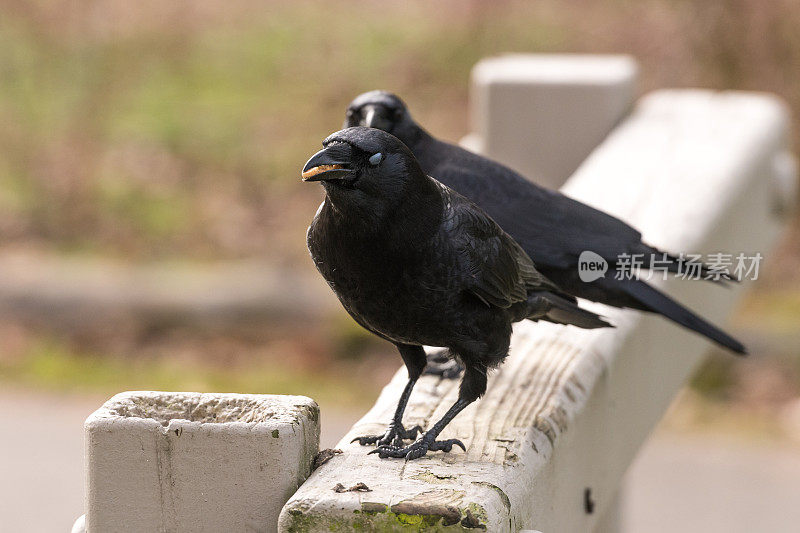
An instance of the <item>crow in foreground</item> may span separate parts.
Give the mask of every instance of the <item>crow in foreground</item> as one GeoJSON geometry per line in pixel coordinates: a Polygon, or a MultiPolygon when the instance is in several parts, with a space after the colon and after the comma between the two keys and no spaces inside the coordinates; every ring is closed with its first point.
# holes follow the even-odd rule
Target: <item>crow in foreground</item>
{"type": "Polygon", "coordinates": [[[315,264],[350,315],[362,326],[396,346],[408,370],[409,378],[388,431],[382,436],[359,437],[361,445],[377,443],[380,457],[418,458],[433,450],[450,451],[454,445],[465,447],[458,439],[436,441],[441,431],[459,412],[486,392],[488,370],[500,364],[507,355],[513,323],[524,319],[541,320],[587,328],[605,327],[610,325],[595,314],[578,307],[575,300],[538,272],[521,247],[475,204],[424,173],[409,149],[397,138],[376,128],[354,127],[332,134],[322,143],[325,148],[310,158],[303,170],[303,181],[321,181],[326,196],[308,230],[307,244],[315,264]],[[413,387],[427,364],[423,345],[444,347],[465,366],[458,400],[441,419],[411,445],[404,447],[403,439],[414,439],[421,428],[405,429],[401,419],[413,387]]]}
{"type": "MultiPolygon", "coordinates": [[[[435,138],[420,127],[411,117],[404,103],[395,95],[382,91],[370,91],[359,96],[348,106],[345,127],[364,126],[378,128],[394,135],[409,147],[425,172],[475,202],[520,244],[536,265],[538,270],[571,295],[617,307],[636,309],[660,314],[738,354],[746,354],[745,347],[738,341],[640,279],[617,279],[613,276],[603,277],[588,283],[579,278],[578,259],[582,251],[593,251],[609,263],[609,271],[617,270],[619,256],[639,254],[666,260],[670,272],[675,273],[688,266],[681,259],[643,243],[639,232],[621,220],[554,191],[535,185],[512,170],[496,162],[435,138]]],[[[701,276],[710,272],[702,265],[701,276]]]]}

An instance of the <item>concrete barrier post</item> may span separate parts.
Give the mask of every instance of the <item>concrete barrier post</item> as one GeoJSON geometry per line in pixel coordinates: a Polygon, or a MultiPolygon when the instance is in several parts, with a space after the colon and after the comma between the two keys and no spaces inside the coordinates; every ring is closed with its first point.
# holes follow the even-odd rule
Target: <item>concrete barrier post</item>
{"type": "Polygon", "coordinates": [[[90,532],[122,531],[131,532],[275,531],[279,513],[283,505],[310,473],[319,442],[319,410],[314,400],[299,396],[142,392],[124,392],[113,397],[87,419],[85,426],[87,472],[86,530],[90,532]]]}
{"type": "Polygon", "coordinates": [[[638,67],[630,56],[576,55],[509,55],[481,60],[472,71],[471,103],[472,134],[466,145],[508,165],[540,184],[553,188],[559,188],[594,149],[629,111],[634,99],[638,67]]]}

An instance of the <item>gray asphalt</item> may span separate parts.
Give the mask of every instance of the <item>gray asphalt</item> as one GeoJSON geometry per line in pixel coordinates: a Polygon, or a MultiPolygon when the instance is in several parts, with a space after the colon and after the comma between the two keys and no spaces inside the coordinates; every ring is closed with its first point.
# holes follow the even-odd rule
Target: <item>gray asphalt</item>
{"type": "Polygon", "coordinates": [[[0,485],[0,532],[68,533],[75,519],[82,513],[84,488],[83,467],[83,440],[82,427],[84,419],[103,402],[103,398],[93,398],[37,393],[4,388],[0,393],[0,485]]]}
{"type": "Polygon", "coordinates": [[[763,532],[778,533],[795,533],[800,531],[800,448],[778,443],[757,443],[746,441],[740,436],[681,435],[658,433],[641,451],[628,473],[622,515],[623,531],[630,533],[704,532],[745,533],[763,532]]]}

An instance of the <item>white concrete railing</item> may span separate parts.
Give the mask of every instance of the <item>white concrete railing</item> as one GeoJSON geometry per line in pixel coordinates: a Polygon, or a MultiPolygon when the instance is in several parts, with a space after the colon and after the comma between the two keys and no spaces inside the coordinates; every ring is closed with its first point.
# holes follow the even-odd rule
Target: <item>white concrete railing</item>
{"type": "MultiPolygon", "coordinates": [[[[597,531],[613,522],[615,496],[624,472],[647,435],[709,348],[707,341],[660,318],[596,306],[618,326],[613,330],[586,331],[534,323],[517,324],[509,358],[491,377],[486,395],[459,415],[445,430],[442,438],[461,438],[467,446],[467,453],[436,454],[411,462],[380,460],[349,440],[358,435],[376,433],[389,420],[406,378],[402,369],[384,390],[374,408],[338,443],[343,452],[313,473],[281,512],[280,531],[325,531],[332,527],[382,530],[424,524],[505,531],[529,528],[547,532],[597,531]],[[372,492],[338,494],[331,489],[338,483],[349,486],[364,481],[372,492]]],[[[768,96],[694,91],[665,91],[649,95],[590,157],[564,187],[569,194],[630,221],[642,230],[648,242],[674,251],[767,253],[780,228],[771,214],[774,159],[786,149],[787,114],[781,105],[768,96]]],[[[749,282],[729,289],[702,282],[673,280],[658,284],[713,321],[721,322],[749,282]]],[[[427,426],[455,401],[458,383],[426,377],[417,384],[405,415],[406,424],[427,426]]]]}
{"type": "MultiPolygon", "coordinates": [[[[87,421],[88,531],[249,531],[416,530],[422,525],[449,530],[483,528],[493,532],[535,528],[543,532],[614,531],[618,484],[634,454],[708,348],[708,342],[659,318],[595,306],[617,324],[615,330],[590,332],[527,322],[516,326],[509,360],[491,376],[486,396],[462,412],[446,430],[443,438],[460,437],[467,445],[467,452],[434,453],[413,462],[378,459],[368,448],[348,443],[354,436],[381,430],[390,418],[406,376],[401,369],[372,408],[338,444],[343,451],[318,468],[284,506],[278,523],[276,512],[308,470],[308,459],[317,446],[318,426],[305,399],[284,422],[295,429],[290,439],[267,440],[262,432],[230,432],[222,448],[202,421],[178,422],[184,415],[158,401],[149,413],[106,407],[87,421]],[[236,468],[175,478],[176,465],[205,465],[203,459],[236,468]],[[285,466],[285,485],[264,487],[272,466],[253,476],[255,465],[285,466]],[[148,447],[121,433],[144,423],[149,418],[148,447]],[[171,436],[180,424],[191,424],[194,446],[179,447],[185,432],[171,436]],[[370,491],[335,492],[334,485],[350,487],[363,483],[370,491]],[[102,517],[114,517],[116,528],[94,527],[102,517]],[[137,508],[149,517],[148,527],[138,520],[137,508]],[[133,417],[135,421],[112,421],[113,416],[133,417]],[[114,439],[128,442],[123,453],[114,439]]],[[[786,153],[787,113],[771,96],[697,91],[664,91],[648,96],[581,166],[563,189],[571,195],[628,220],[642,230],[648,242],[674,251],[767,253],[779,229],[772,178],[779,179],[783,191],[794,183],[793,159],[786,153]]],[[[521,70],[517,81],[505,58],[481,63],[473,80],[485,108],[476,127],[492,138],[472,138],[471,142],[520,168],[537,168],[537,158],[553,156],[532,151],[529,134],[534,127],[536,139],[560,128],[574,131],[581,118],[579,105],[591,100],[608,109],[595,111],[591,132],[609,131],[630,103],[635,67],[627,60],[612,58],[622,74],[614,78],[618,92],[593,100],[590,86],[598,84],[598,64],[583,78],[579,70],[592,62],[585,58],[554,66],[550,61],[512,59],[521,70]],[[530,104],[552,111],[531,123],[509,121],[484,128],[480,122],[526,108],[530,104]],[[572,106],[553,88],[559,71],[579,87],[572,106]],[[511,84],[513,95],[493,91],[511,84]],[[498,61],[499,75],[492,74],[492,61],[498,61]],[[493,151],[502,138],[502,155],[493,151]]],[[[659,284],[705,316],[719,323],[749,283],[727,289],[694,280],[659,284]]],[[[426,376],[417,384],[406,413],[406,423],[427,425],[452,403],[459,383],[426,376]]],[[[576,143],[562,148],[571,157],[585,157],[586,145],[576,143]]],[[[142,401],[140,396],[111,399],[114,405],[142,401]]],[[[224,403],[236,395],[218,395],[215,401],[224,403]]],[[[558,171],[546,178],[558,182],[558,171]]]]}

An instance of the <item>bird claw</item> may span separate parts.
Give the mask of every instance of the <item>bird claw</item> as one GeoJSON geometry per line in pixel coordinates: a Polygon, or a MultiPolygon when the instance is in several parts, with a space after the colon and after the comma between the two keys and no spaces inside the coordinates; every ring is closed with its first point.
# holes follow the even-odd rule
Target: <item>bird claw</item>
{"type": "Polygon", "coordinates": [[[426,357],[428,364],[446,363],[452,360],[448,349],[440,349],[433,351],[429,352],[426,357]]]}
{"type": "Polygon", "coordinates": [[[419,425],[406,429],[401,425],[391,425],[384,435],[372,435],[357,437],[352,440],[351,443],[358,442],[361,446],[376,444],[380,447],[384,447],[388,446],[400,448],[404,445],[404,440],[414,440],[418,434],[423,432],[423,428],[419,425]]]}
{"type": "Polygon", "coordinates": [[[455,379],[461,375],[464,369],[460,363],[454,361],[450,361],[442,364],[436,363],[429,363],[422,374],[439,376],[444,379],[455,379]]]}
{"type": "Polygon", "coordinates": [[[445,349],[432,352],[427,356],[427,364],[423,374],[439,376],[444,379],[454,379],[460,376],[464,369],[463,365],[451,357],[448,350],[445,349]]]}
{"type": "Polygon", "coordinates": [[[441,441],[433,441],[428,449],[436,451],[450,452],[455,445],[459,446],[466,453],[466,448],[462,441],[458,439],[448,439],[441,441]]]}
{"type": "Polygon", "coordinates": [[[379,446],[374,450],[370,451],[369,454],[378,454],[380,458],[405,458],[407,461],[419,458],[426,455],[428,451],[437,451],[450,452],[454,446],[460,446],[462,450],[466,451],[465,445],[458,439],[451,439],[439,441],[430,441],[424,438],[421,438],[410,445],[405,447],[386,445],[379,446]]]}
{"type": "Polygon", "coordinates": [[[351,443],[357,442],[362,446],[374,444],[380,439],[382,438],[382,436],[376,435],[365,436],[357,437],[351,440],[351,443]]]}

